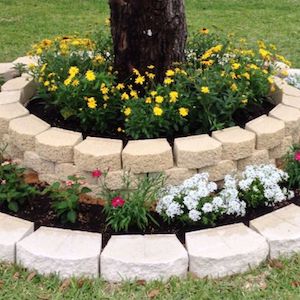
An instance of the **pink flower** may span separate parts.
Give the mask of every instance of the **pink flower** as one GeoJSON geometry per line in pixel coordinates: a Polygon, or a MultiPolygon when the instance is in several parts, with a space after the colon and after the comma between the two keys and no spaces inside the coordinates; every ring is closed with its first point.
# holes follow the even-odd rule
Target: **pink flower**
{"type": "Polygon", "coordinates": [[[296,161],[300,161],[300,151],[296,152],[294,157],[296,161]]]}
{"type": "Polygon", "coordinates": [[[118,196],[114,198],[113,198],[111,202],[113,207],[115,208],[117,207],[121,207],[125,204],[125,200],[123,199],[119,196],[118,196]]]}
{"type": "Polygon", "coordinates": [[[68,180],[64,183],[66,183],[66,186],[72,186],[74,182],[72,180],[68,180]]]}
{"type": "Polygon", "coordinates": [[[97,178],[102,176],[102,172],[98,169],[94,169],[96,170],[92,171],[92,176],[97,178]]]}
{"type": "Polygon", "coordinates": [[[0,179],[1,185],[5,185],[6,184],[6,180],[4,179],[0,179]]]}

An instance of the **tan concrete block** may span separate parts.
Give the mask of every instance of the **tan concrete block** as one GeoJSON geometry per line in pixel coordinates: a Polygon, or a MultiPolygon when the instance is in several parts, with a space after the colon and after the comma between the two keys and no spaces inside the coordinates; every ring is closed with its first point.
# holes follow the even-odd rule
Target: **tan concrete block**
{"type": "Polygon", "coordinates": [[[68,179],[68,176],[72,176],[80,173],[79,172],[79,171],[75,164],[71,163],[58,163],[56,164],[55,165],[55,173],[60,180],[64,181],[68,179]]]}
{"type": "Polygon", "coordinates": [[[264,149],[265,150],[255,150],[252,155],[248,157],[237,161],[238,170],[242,171],[249,165],[253,165],[268,164],[269,162],[269,155],[268,150],[264,149]]]}
{"type": "Polygon", "coordinates": [[[13,63],[15,65],[19,64],[23,64],[27,66],[31,64],[37,64],[38,61],[38,57],[34,56],[22,56],[24,57],[19,57],[11,63],[13,63]]]}
{"type": "Polygon", "coordinates": [[[215,165],[203,168],[198,170],[199,173],[203,173],[205,172],[209,174],[209,180],[214,181],[220,181],[224,179],[226,175],[235,174],[237,170],[237,163],[231,160],[222,160],[215,165]]]}
{"type": "Polygon", "coordinates": [[[270,111],[269,116],[281,120],[285,123],[285,136],[292,136],[293,140],[293,141],[297,142],[299,141],[300,129],[300,110],[297,109],[292,107],[281,104],[278,104],[274,109],[270,111]]]}
{"type": "Polygon", "coordinates": [[[32,151],[25,151],[24,155],[24,159],[23,164],[24,166],[31,169],[40,174],[45,174],[43,173],[49,174],[53,174],[55,171],[55,165],[53,162],[42,159],[38,154],[32,151]]]}
{"type": "Polygon", "coordinates": [[[53,127],[43,132],[35,137],[35,150],[43,159],[52,161],[58,163],[69,162],[73,162],[74,156],[74,146],[82,141],[82,134],[78,132],[71,131],[63,129],[53,127]]]}
{"type": "Polygon", "coordinates": [[[270,93],[270,102],[276,105],[282,102],[283,94],[283,89],[284,85],[287,85],[286,81],[283,79],[278,77],[274,77],[274,86],[275,90],[274,91],[270,93]]]}
{"type": "Polygon", "coordinates": [[[0,78],[3,78],[4,81],[7,81],[17,76],[18,76],[18,74],[17,70],[14,69],[14,64],[12,63],[0,63],[0,78]]]}
{"type": "Polygon", "coordinates": [[[269,150],[269,155],[270,159],[275,159],[282,158],[289,150],[293,143],[293,139],[292,136],[287,136],[283,139],[282,143],[275,147],[269,150]]]}
{"type": "Polygon", "coordinates": [[[217,162],[221,160],[222,152],[222,144],[208,135],[204,133],[203,135],[199,135],[180,138],[176,138],[174,142],[174,149],[175,159],[178,167],[182,168],[195,169],[201,168],[207,166],[216,164],[217,162]]]}
{"type": "Polygon", "coordinates": [[[35,136],[45,131],[50,128],[50,125],[37,117],[31,114],[30,115],[11,120],[9,124],[9,134],[13,143],[19,147],[23,151],[34,151],[35,147],[35,136]]]}
{"type": "Polygon", "coordinates": [[[256,139],[256,135],[252,132],[246,130],[236,126],[213,132],[212,137],[222,143],[222,160],[236,160],[244,158],[248,156],[254,152],[256,139]]]}
{"type": "Polygon", "coordinates": [[[300,97],[297,97],[289,95],[284,94],[282,100],[282,104],[284,104],[288,106],[294,107],[295,108],[300,109],[300,97]]]}
{"type": "Polygon", "coordinates": [[[246,130],[253,131],[256,135],[256,150],[268,149],[273,148],[280,144],[285,134],[285,125],[283,121],[263,115],[251,121],[246,124],[246,130]]]}
{"type": "Polygon", "coordinates": [[[0,105],[2,105],[7,104],[20,102],[21,96],[21,92],[19,91],[11,91],[7,92],[1,92],[0,95],[0,105]]]}
{"type": "Polygon", "coordinates": [[[58,177],[54,174],[40,173],[42,174],[38,174],[38,177],[41,182],[44,182],[50,184],[50,185],[56,182],[59,182],[60,181],[58,177]]]}
{"type": "Polygon", "coordinates": [[[2,143],[0,138],[0,143],[1,149],[4,149],[4,158],[7,159],[23,159],[23,156],[24,152],[20,150],[17,146],[13,144],[8,134],[4,134],[3,136],[2,143]]]}
{"type": "Polygon", "coordinates": [[[166,184],[173,185],[178,185],[183,183],[183,181],[191,177],[197,173],[197,170],[195,169],[191,169],[174,167],[172,168],[164,171],[164,172],[166,176],[166,184]]]}
{"type": "Polygon", "coordinates": [[[121,170],[121,160],[122,142],[121,140],[117,140],[105,138],[99,138],[87,137],[84,141],[77,145],[74,149],[74,160],[76,165],[80,170],[87,171],[92,171],[98,168],[103,171],[108,169],[112,171],[121,170]]]}
{"type": "Polygon", "coordinates": [[[8,133],[9,122],[13,119],[25,116],[29,114],[29,111],[25,108],[19,103],[12,103],[8,104],[0,105],[0,141],[4,134],[8,133]]]}
{"type": "Polygon", "coordinates": [[[20,101],[21,103],[25,103],[29,101],[34,95],[36,91],[36,84],[34,80],[23,77],[17,77],[6,82],[1,88],[2,91],[21,91],[21,97],[20,101]]]}
{"type": "Polygon", "coordinates": [[[284,84],[286,85],[283,85],[283,94],[286,95],[294,97],[300,98],[300,90],[297,88],[288,84],[284,84]]]}
{"type": "Polygon", "coordinates": [[[160,172],[169,169],[173,167],[173,161],[172,150],[169,144],[166,139],[152,139],[150,140],[143,140],[129,141],[122,153],[123,168],[130,171],[134,173],[139,173],[160,172]]]}

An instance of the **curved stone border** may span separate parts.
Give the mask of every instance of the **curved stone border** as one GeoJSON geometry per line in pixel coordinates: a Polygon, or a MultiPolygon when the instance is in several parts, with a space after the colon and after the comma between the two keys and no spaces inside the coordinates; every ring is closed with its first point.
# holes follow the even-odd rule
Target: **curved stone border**
{"type": "Polygon", "coordinates": [[[96,189],[98,182],[90,176],[90,171],[95,168],[110,169],[111,176],[107,176],[107,184],[111,189],[118,190],[121,186],[121,178],[124,170],[130,169],[134,176],[147,176],[152,173],[162,172],[168,175],[167,183],[178,184],[198,172],[209,172],[211,181],[221,181],[226,174],[241,171],[249,164],[258,163],[275,163],[275,159],[280,158],[284,155],[291,144],[299,142],[300,130],[300,91],[279,78],[275,78],[276,90],[272,95],[272,102],[277,105],[267,116],[261,116],[246,124],[245,129],[233,127],[213,132],[211,136],[205,134],[175,139],[173,150],[166,139],[157,139],[130,141],[123,150],[121,141],[112,139],[88,137],[83,141],[81,133],[51,127],[47,123],[30,114],[24,106],[34,94],[35,84],[32,78],[24,73],[20,78],[11,66],[17,63],[23,63],[27,65],[35,62],[35,58],[21,57],[11,63],[0,64],[0,74],[8,81],[1,87],[0,100],[0,138],[8,145],[7,150],[8,156],[22,161],[24,166],[37,172],[41,179],[49,183],[59,180],[65,180],[68,175],[77,174],[87,177],[87,183],[96,189]]]}
{"type": "Polygon", "coordinates": [[[31,270],[35,270],[42,274],[56,273],[61,279],[72,276],[79,277],[100,277],[111,282],[119,282],[123,280],[167,280],[172,276],[186,277],[188,271],[199,277],[208,277],[217,278],[246,271],[257,266],[268,258],[276,258],[300,252],[300,207],[292,204],[251,221],[250,228],[240,223],[186,233],[186,249],[174,235],[113,235],[101,253],[101,234],[63,229],[42,227],[33,233],[33,223],[4,214],[0,213],[0,261],[17,262],[31,270]]]}

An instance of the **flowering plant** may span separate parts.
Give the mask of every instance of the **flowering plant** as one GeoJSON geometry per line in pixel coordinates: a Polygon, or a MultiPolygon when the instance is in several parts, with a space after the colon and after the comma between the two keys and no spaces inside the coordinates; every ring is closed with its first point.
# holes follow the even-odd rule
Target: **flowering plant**
{"type": "Polygon", "coordinates": [[[285,171],[289,174],[288,181],[289,187],[299,189],[300,181],[300,144],[295,144],[297,145],[293,145],[285,156],[284,159],[284,167],[285,171]]]}
{"type": "Polygon", "coordinates": [[[105,182],[105,174],[102,183],[102,189],[101,196],[105,201],[104,211],[107,217],[107,224],[111,226],[115,232],[123,230],[127,231],[129,227],[133,227],[137,226],[139,229],[144,230],[148,226],[150,222],[157,224],[157,223],[151,214],[151,212],[158,198],[158,194],[164,183],[164,177],[161,175],[150,177],[142,177],[134,180],[129,172],[125,172],[122,177],[123,181],[123,185],[120,191],[111,191],[107,186],[105,182]]]}
{"type": "Polygon", "coordinates": [[[284,79],[286,80],[288,84],[292,85],[297,88],[300,89],[300,74],[289,74],[291,75],[287,75],[289,76],[284,79]]]}
{"type": "Polygon", "coordinates": [[[82,186],[84,183],[84,178],[76,176],[69,176],[67,180],[64,185],[58,182],[54,182],[51,186],[47,187],[43,192],[43,194],[49,194],[52,201],[52,206],[57,215],[60,217],[63,222],[68,222],[75,223],[77,219],[78,204],[80,199],[81,195],[91,192],[89,188],[82,186]]]}
{"type": "Polygon", "coordinates": [[[225,178],[224,188],[217,194],[217,184],[208,180],[209,176],[206,172],[201,174],[197,174],[186,180],[180,185],[167,187],[162,194],[157,204],[156,211],[166,220],[170,222],[178,219],[185,223],[199,222],[205,224],[212,224],[224,214],[230,215],[233,214],[240,216],[244,216],[246,204],[238,198],[238,192],[235,178],[228,175],[225,178]]]}
{"type": "Polygon", "coordinates": [[[264,205],[268,206],[272,206],[289,198],[292,198],[294,195],[292,191],[288,191],[287,188],[283,187],[283,183],[287,183],[288,178],[288,174],[272,165],[259,165],[255,166],[247,166],[245,170],[242,174],[242,178],[239,182],[240,197],[246,201],[248,207],[257,208],[255,207],[264,205]]]}

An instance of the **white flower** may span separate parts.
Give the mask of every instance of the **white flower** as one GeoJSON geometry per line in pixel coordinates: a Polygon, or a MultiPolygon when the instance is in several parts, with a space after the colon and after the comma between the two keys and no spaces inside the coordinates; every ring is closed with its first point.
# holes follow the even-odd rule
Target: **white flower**
{"type": "Polygon", "coordinates": [[[194,209],[192,210],[190,210],[189,213],[189,217],[192,221],[196,222],[200,220],[201,218],[201,212],[198,211],[194,209]]]}
{"type": "Polygon", "coordinates": [[[205,213],[209,213],[213,211],[213,205],[210,203],[205,203],[202,208],[202,211],[205,213]]]}

